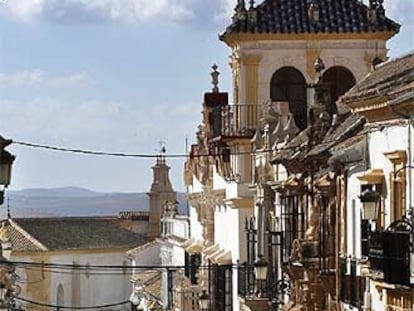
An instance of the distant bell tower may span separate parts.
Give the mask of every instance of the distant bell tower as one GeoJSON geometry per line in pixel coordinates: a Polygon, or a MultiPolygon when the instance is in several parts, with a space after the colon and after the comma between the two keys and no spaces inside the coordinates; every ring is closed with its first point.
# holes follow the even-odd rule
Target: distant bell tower
{"type": "Polygon", "coordinates": [[[153,180],[150,191],[148,194],[150,199],[149,223],[148,232],[148,238],[153,239],[158,238],[161,234],[161,225],[160,220],[164,211],[164,207],[167,202],[177,202],[177,197],[176,193],[173,189],[169,177],[169,171],[170,167],[166,165],[166,160],[165,155],[166,151],[165,146],[161,145],[161,149],[159,154],[157,157],[155,165],[152,167],[153,171],[153,180]]]}

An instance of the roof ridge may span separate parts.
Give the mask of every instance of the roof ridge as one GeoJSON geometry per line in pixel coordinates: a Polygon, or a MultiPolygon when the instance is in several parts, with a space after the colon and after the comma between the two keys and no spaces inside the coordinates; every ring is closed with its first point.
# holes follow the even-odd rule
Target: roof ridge
{"type": "Polygon", "coordinates": [[[7,220],[9,221],[10,225],[11,225],[20,233],[32,243],[43,251],[48,251],[48,248],[35,238],[31,235],[19,225],[12,219],[7,220]]]}

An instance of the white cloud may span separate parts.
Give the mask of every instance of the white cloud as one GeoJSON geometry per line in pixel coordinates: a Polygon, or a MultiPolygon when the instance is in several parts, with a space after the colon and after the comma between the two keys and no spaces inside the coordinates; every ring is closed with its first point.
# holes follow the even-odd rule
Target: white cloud
{"type": "Polygon", "coordinates": [[[39,19],[43,19],[66,23],[109,21],[116,21],[128,22],[145,21],[153,19],[158,19],[172,21],[185,21],[190,20],[193,16],[192,3],[202,1],[200,0],[14,0],[6,2],[6,7],[11,14],[19,20],[28,21],[39,19]]]}
{"type": "Polygon", "coordinates": [[[398,22],[404,26],[405,25],[413,25],[414,23],[414,1],[410,0],[395,0],[391,1],[389,0],[384,2],[384,3],[386,10],[387,15],[394,19],[398,22]]]}
{"type": "Polygon", "coordinates": [[[5,2],[6,7],[7,7],[12,15],[21,20],[26,21],[30,21],[35,17],[41,14],[46,4],[46,0],[13,0],[5,2]]]}
{"type": "Polygon", "coordinates": [[[42,71],[38,70],[34,70],[30,71],[24,71],[10,74],[0,73],[0,84],[17,85],[30,85],[39,84],[44,82],[44,74],[42,71]]]}
{"type": "Polygon", "coordinates": [[[33,70],[29,70],[10,74],[0,72],[0,84],[7,85],[15,86],[30,85],[38,85],[61,86],[69,85],[86,86],[91,86],[96,83],[93,79],[84,72],[73,74],[57,76],[53,76],[42,71],[37,69],[33,70]]]}
{"type": "Polygon", "coordinates": [[[64,76],[57,77],[49,82],[50,84],[55,85],[72,85],[87,86],[91,86],[95,84],[97,82],[85,73],[83,72],[81,73],[64,76]]]}
{"type": "MultiPolygon", "coordinates": [[[[204,25],[215,22],[229,21],[237,0],[9,0],[5,2],[5,6],[11,16],[22,21],[45,20],[61,23],[126,22],[144,22],[154,20],[160,21],[181,22],[191,22],[204,25]]],[[[388,0],[383,2],[387,10],[387,15],[406,25],[414,24],[414,1],[410,0],[388,0]]],[[[257,0],[257,5],[263,1],[257,0]]],[[[363,0],[366,4],[368,0],[363,0]]]]}

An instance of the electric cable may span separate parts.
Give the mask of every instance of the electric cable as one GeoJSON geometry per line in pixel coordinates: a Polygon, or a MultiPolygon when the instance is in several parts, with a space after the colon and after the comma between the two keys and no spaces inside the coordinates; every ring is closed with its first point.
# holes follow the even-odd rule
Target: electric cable
{"type": "MultiPolygon", "coordinates": [[[[185,265],[88,265],[72,264],[52,263],[40,262],[18,261],[10,261],[0,260],[0,265],[5,264],[24,267],[28,266],[41,267],[56,268],[77,269],[82,270],[99,269],[103,270],[114,269],[128,270],[133,269],[140,269],[155,270],[159,269],[163,270],[168,269],[173,270],[177,270],[185,268],[185,265]]],[[[208,268],[208,266],[200,266],[203,267],[208,268]]]]}
{"type": "MultiPolygon", "coordinates": [[[[99,156],[119,157],[140,158],[144,158],[149,159],[162,157],[165,158],[191,158],[213,156],[223,156],[219,153],[217,154],[213,153],[195,154],[192,155],[188,154],[146,154],[134,153],[112,152],[99,151],[89,150],[77,148],[72,148],[62,147],[44,144],[40,144],[28,142],[13,140],[11,144],[15,144],[27,147],[56,151],[88,155],[99,156]]],[[[303,143],[296,146],[287,147],[286,145],[280,148],[276,149],[270,149],[258,150],[262,153],[267,152],[272,152],[293,150],[294,151],[299,150],[304,147],[303,143]]],[[[355,135],[351,138],[361,137],[369,133],[377,132],[377,129],[375,129],[369,129],[355,135]]],[[[242,155],[255,154],[255,151],[246,151],[242,152],[232,152],[231,155],[242,155]]],[[[337,138],[336,140],[325,141],[316,145],[320,145],[322,144],[326,145],[332,143],[337,142],[337,138]]],[[[383,125],[377,128],[380,129],[393,126],[392,124],[387,126],[383,125]]]]}
{"type": "Polygon", "coordinates": [[[63,309],[70,310],[89,310],[102,309],[106,308],[119,306],[121,305],[130,304],[129,300],[120,302],[103,305],[96,306],[82,307],[77,307],[61,306],[50,304],[43,303],[35,301],[21,297],[14,296],[14,299],[25,302],[31,304],[39,306],[51,308],[55,308],[59,310],[65,310],[63,309]]]}

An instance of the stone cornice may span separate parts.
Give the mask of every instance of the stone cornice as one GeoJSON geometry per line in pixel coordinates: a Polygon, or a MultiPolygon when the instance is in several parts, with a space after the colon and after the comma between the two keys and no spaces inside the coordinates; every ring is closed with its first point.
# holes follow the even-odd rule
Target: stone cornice
{"type": "Polygon", "coordinates": [[[382,40],[386,41],[395,35],[395,32],[390,31],[388,32],[375,32],[353,33],[296,33],[298,34],[290,33],[262,33],[258,34],[244,33],[234,33],[225,35],[222,39],[227,45],[233,48],[242,42],[267,41],[281,41],[304,40],[308,41],[317,40],[356,40],[360,39],[371,40],[382,40]]]}
{"type": "Polygon", "coordinates": [[[252,197],[250,198],[240,198],[226,199],[225,201],[225,205],[229,208],[236,209],[253,208],[254,206],[254,198],[252,197]]]}

